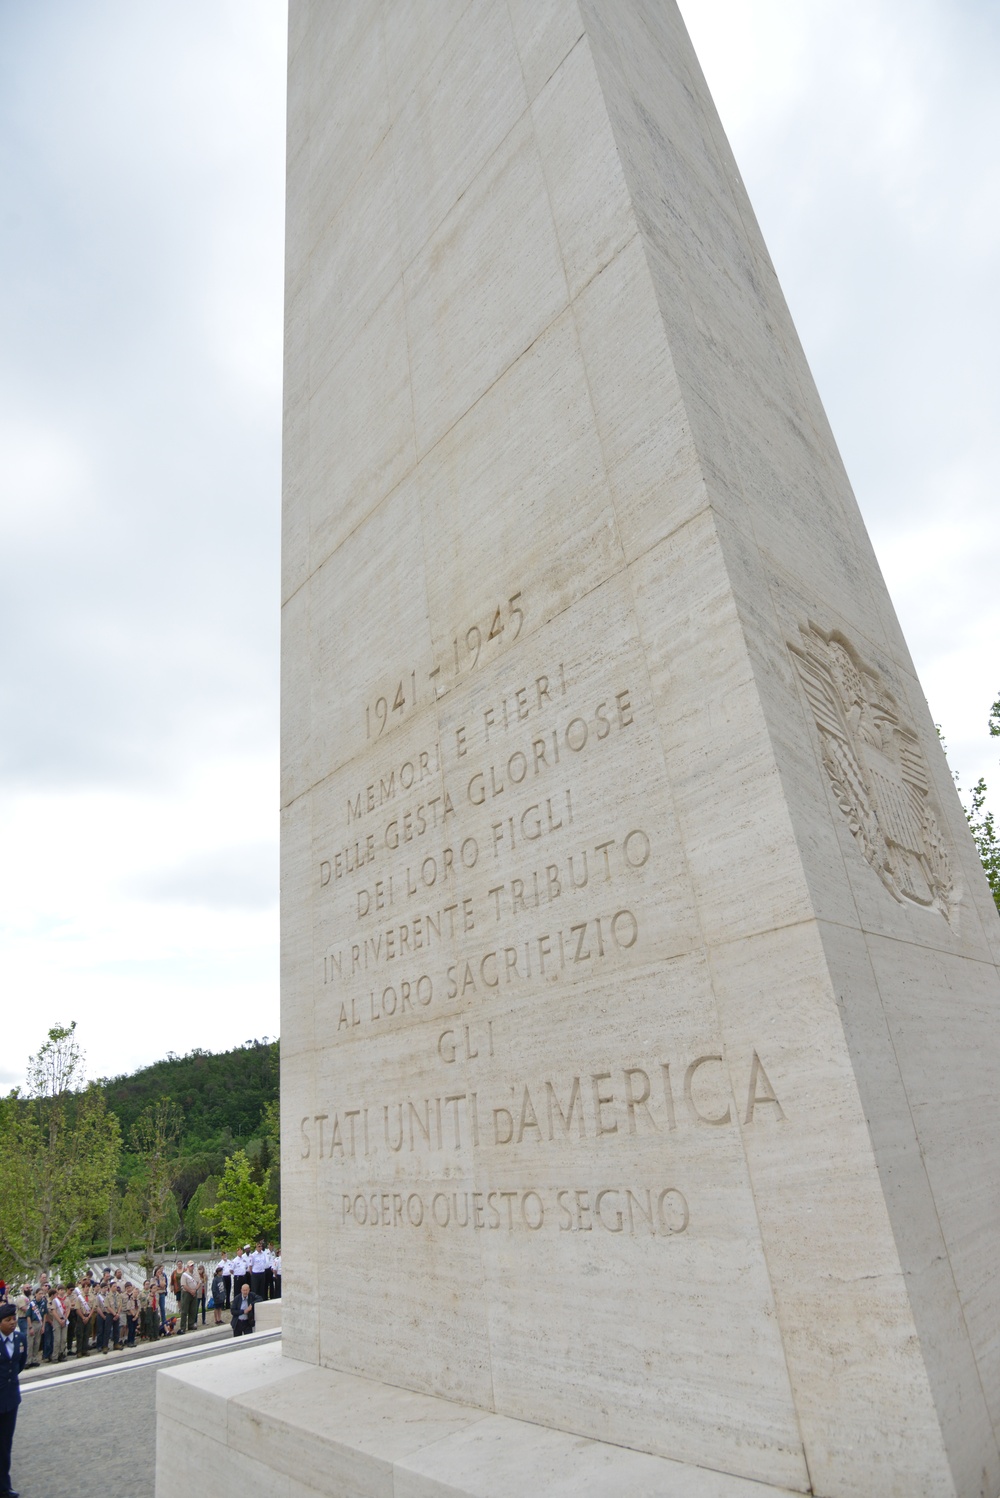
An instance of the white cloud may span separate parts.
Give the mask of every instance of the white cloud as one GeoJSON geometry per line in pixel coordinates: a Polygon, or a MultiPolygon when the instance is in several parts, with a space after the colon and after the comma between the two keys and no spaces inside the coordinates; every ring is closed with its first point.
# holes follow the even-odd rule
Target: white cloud
{"type": "Polygon", "coordinates": [[[27,792],[4,801],[0,815],[0,845],[18,852],[0,866],[0,949],[3,953],[4,993],[10,996],[8,1043],[18,1042],[26,1059],[52,1022],[76,1018],[92,1074],[121,1072],[172,1049],[223,1049],[254,1034],[277,1033],[276,984],[277,843],[272,808],[276,799],[276,765],[273,759],[257,763],[227,759],[199,766],[173,788],[134,791],[118,788],[27,792]]]}
{"type": "Polygon", "coordinates": [[[4,642],[0,804],[0,980],[6,1000],[5,1034],[12,1061],[21,1064],[56,1019],[78,1018],[92,1073],[111,1073],[195,1044],[217,1048],[277,1030],[277,567],[279,524],[285,5],[279,0],[182,0],[172,6],[134,7],[119,0],[51,1],[0,10],[0,111],[9,209],[0,232],[0,285],[6,333],[0,357],[0,397],[12,440],[0,443],[0,628],[4,642]]]}

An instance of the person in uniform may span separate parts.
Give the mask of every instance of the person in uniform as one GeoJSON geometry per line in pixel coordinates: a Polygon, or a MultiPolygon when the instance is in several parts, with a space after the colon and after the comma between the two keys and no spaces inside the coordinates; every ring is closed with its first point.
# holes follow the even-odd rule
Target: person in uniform
{"type": "Polygon", "coordinates": [[[63,1362],[66,1357],[69,1303],[69,1289],[65,1286],[59,1286],[50,1291],[48,1299],[48,1325],[51,1332],[51,1362],[63,1362]]]}
{"type": "Polygon", "coordinates": [[[105,1298],[105,1315],[106,1329],[103,1350],[106,1354],[112,1346],[118,1348],[123,1345],[121,1335],[121,1319],[125,1306],[124,1294],[117,1280],[112,1280],[104,1292],[105,1298]]]}
{"type": "Polygon", "coordinates": [[[251,1285],[255,1295],[262,1299],[266,1299],[266,1273],[269,1263],[269,1256],[263,1240],[259,1238],[255,1248],[251,1251],[249,1264],[251,1285]]]}
{"type": "Polygon", "coordinates": [[[0,1498],[19,1498],[11,1485],[10,1472],[12,1445],[20,1399],[19,1375],[27,1360],[27,1345],[24,1337],[17,1327],[17,1314],[15,1305],[7,1303],[0,1306],[0,1498]]]}
{"type": "Polygon", "coordinates": [[[49,1362],[54,1361],[53,1355],[54,1335],[53,1325],[47,1309],[49,1300],[54,1292],[55,1287],[50,1286],[48,1272],[42,1271],[39,1277],[38,1295],[39,1303],[45,1301],[46,1316],[42,1342],[42,1353],[43,1361],[49,1362]]]}
{"type": "Polygon", "coordinates": [[[105,1271],[101,1279],[93,1285],[93,1293],[91,1297],[91,1306],[94,1313],[94,1347],[103,1353],[108,1350],[107,1343],[111,1330],[111,1321],[108,1303],[108,1296],[110,1289],[110,1271],[105,1271]]]}
{"type": "Polygon", "coordinates": [[[163,1265],[157,1265],[152,1282],[157,1299],[159,1336],[166,1335],[165,1327],[166,1323],[166,1298],[168,1287],[168,1281],[163,1265]]]}
{"type": "Polygon", "coordinates": [[[185,1327],[182,1309],[182,1288],[181,1281],[184,1270],[183,1260],[178,1259],[174,1269],[170,1275],[170,1289],[175,1298],[176,1322],[175,1330],[184,1331],[185,1327]]]}
{"type": "Polygon", "coordinates": [[[233,1261],[231,1305],[249,1272],[250,1266],[248,1250],[244,1249],[238,1249],[233,1261]]]}
{"type": "Polygon", "coordinates": [[[40,1366],[41,1347],[47,1310],[47,1299],[40,1300],[32,1287],[26,1286],[27,1295],[26,1310],[26,1340],[28,1352],[27,1366],[32,1367],[40,1366]]]}
{"type": "Polygon", "coordinates": [[[140,1296],[140,1302],[142,1330],[142,1336],[152,1341],[157,1340],[160,1334],[159,1321],[159,1297],[154,1280],[146,1280],[140,1296]]]}
{"type": "Polygon", "coordinates": [[[134,1348],[140,1320],[140,1305],[139,1292],[134,1284],[128,1283],[122,1293],[126,1325],[126,1333],[127,1339],[123,1345],[129,1348],[134,1348]]]}
{"type": "Polygon", "coordinates": [[[84,1357],[89,1355],[88,1348],[90,1325],[92,1319],[96,1316],[92,1302],[96,1303],[96,1298],[92,1294],[88,1276],[83,1276],[72,1296],[72,1307],[76,1315],[75,1327],[76,1357],[84,1357]]]}
{"type": "Polygon", "coordinates": [[[198,1289],[198,1280],[195,1270],[195,1261],[189,1260],[180,1277],[180,1322],[177,1334],[195,1330],[197,1325],[198,1289]]]}

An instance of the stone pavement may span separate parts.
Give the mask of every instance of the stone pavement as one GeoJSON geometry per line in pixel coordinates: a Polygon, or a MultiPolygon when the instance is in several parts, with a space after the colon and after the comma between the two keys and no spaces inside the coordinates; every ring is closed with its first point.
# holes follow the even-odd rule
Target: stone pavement
{"type": "Polygon", "coordinates": [[[249,1338],[234,1339],[227,1324],[167,1339],[132,1351],[70,1360],[58,1367],[27,1371],[22,1377],[22,1399],[14,1441],[12,1477],[22,1498],[154,1498],[156,1434],[155,1391],[157,1370],[213,1353],[239,1356],[243,1347],[279,1334],[263,1331],[249,1338]]]}

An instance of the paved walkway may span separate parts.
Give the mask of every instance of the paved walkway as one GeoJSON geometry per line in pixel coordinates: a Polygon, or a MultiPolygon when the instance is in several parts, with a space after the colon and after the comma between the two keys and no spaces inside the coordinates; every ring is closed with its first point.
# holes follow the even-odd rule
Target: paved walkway
{"type": "Polygon", "coordinates": [[[71,1354],[61,1365],[44,1363],[38,1368],[25,1369],[21,1374],[20,1383],[22,1391],[35,1382],[62,1376],[75,1369],[106,1371],[161,1353],[166,1350],[188,1346],[202,1346],[206,1342],[231,1338],[231,1324],[227,1313],[221,1326],[216,1327],[211,1321],[191,1332],[160,1338],[153,1342],[137,1342],[133,1349],[123,1348],[103,1353],[92,1348],[83,1360],[71,1354]]]}
{"type": "Polygon", "coordinates": [[[155,1451],[155,1384],[157,1369],[213,1354],[239,1356],[243,1347],[279,1336],[280,1332],[258,1332],[251,1337],[234,1339],[228,1327],[210,1327],[130,1352],[102,1354],[24,1373],[21,1380],[22,1396],[14,1441],[12,1478],[22,1498],[153,1498],[155,1451]]]}

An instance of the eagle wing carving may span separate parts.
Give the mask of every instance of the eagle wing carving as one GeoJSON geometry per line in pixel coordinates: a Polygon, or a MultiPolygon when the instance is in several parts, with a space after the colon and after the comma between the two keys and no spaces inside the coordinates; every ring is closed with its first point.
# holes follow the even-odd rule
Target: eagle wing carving
{"type": "Polygon", "coordinates": [[[896,898],[901,901],[905,898],[892,882],[885,881],[883,871],[888,861],[888,852],[877,814],[854,743],[854,738],[841,697],[835,682],[826,639],[816,626],[802,627],[802,645],[790,644],[808,702],[813,712],[820,735],[823,759],[837,802],[865,856],[896,898]]]}

